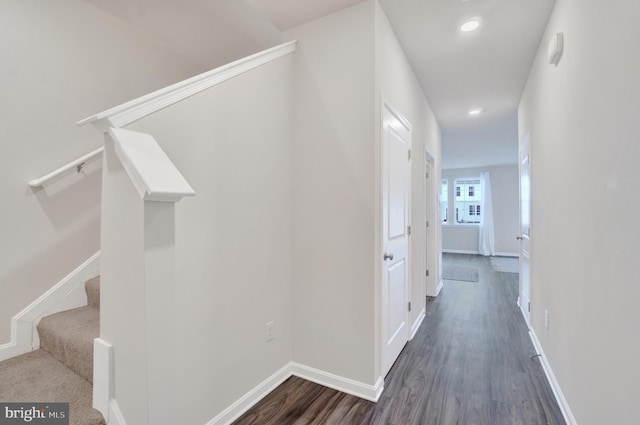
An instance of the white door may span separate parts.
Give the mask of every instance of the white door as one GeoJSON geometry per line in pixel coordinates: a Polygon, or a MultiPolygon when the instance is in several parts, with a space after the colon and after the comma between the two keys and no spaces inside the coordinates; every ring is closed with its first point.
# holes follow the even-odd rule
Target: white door
{"type": "Polygon", "coordinates": [[[409,183],[410,169],[409,165],[411,140],[411,127],[400,115],[396,113],[385,102],[383,114],[382,150],[383,230],[383,258],[379,258],[383,265],[382,288],[382,363],[383,373],[386,375],[409,339],[408,309],[409,292],[409,198],[410,188],[409,183]]]}
{"type": "Polygon", "coordinates": [[[520,165],[519,169],[520,175],[520,234],[517,236],[520,241],[520,307],[527,323],[530,324],[530,313],[531,309],[530,300],[530,284],[531,276],[530,272],[531,256],[531,224],[530,220],[531,214],[531,189],[530,166],[530,138],[528,134],[521,144],[519,152],[520,165]]]}

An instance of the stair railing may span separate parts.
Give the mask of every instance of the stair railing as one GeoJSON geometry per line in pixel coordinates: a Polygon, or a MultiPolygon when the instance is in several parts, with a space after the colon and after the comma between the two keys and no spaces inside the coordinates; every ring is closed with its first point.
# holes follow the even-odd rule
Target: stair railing
{"type": "Polygon", "coordinates": [[[176,390],[178,362],[177,358],[175,256],[175,203],[196,193],[151,135],[123,129],[127,125],[230,79],[293,52],[296,46],[296,40],[263,51],[154,92],[80,121],[78,125],[91,124],[105,135],[102,187],[101,248],[101,333],[94,345],[94,407],[100,411],[109,423],[131,423],[136,424],[171,425],[179,423],[176,390]]]}
{"type": "Polygon", "coordinates": [[[88,162],[98,158],[103,153],[104,147],[101,147],[77,159],[72,161],[49,173],[41,177],[32,180],[28,183],[30,187],[35,188],[40,187],[49,182],[74,169],[79,173],[86,164],[88,162]]]}

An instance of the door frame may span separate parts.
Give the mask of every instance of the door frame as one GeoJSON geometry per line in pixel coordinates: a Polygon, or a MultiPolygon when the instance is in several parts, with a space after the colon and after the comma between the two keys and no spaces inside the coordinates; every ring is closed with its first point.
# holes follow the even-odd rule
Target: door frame
{"type": "Polygon", "coordinates": [[[532,242],[531,238],[532,228],[532,192],[533,188],[532,179],[531,154],[531,141],[530,134],[528,131],[525,136],[519,144],[518,155],[519,177],[519,223],[518,227],[519,249],[519,286],[518,299],[517,303],[528,327],[530,326],[532,289],[532,269],[531,265],[532,255],[532,242]],[[524,302],[524,284],[525,274],[523,268],[524,267],[522,255],[523,249],[523,242],[522,238],[525,237],[522,231],[522,184],[521,180],[522,174],[522,159],[523,151],[528,156],[527,160],[529,168],[528,176],[529,180],[528,194],[529,198],[529,228],[526,237],[528,240],[528,251],[529,267],[527,275],[529,281],[528,284],[529,291],[528,296],[528,300],[524,302]]]}
{"type": "MultiPolygon", "coordinates": [[[[407,201],[408,217],[408,225],[412,227],[412,233],[416,231],[412,225],[412,162],[416,157],[413,151],[413,130],[411,124],[398,109],[392,105],[382,93],[380,99],[379,121],[378,129],[380,133],[378,149],[379,149],[379,166],[380,173],[378,191],[379,195],[378,211],[376,215],[379,217],[377,229],[378,236],[376,246],[376,267],[379,283],[376,288],[377,306],[377,337],[378,341],[376,345],[378,350],[377,363],[382,381],[386,375],[384,363],[384,351],[385,347],[383,319],[384,303],[383,279],[384,259],[383,261],[384,244],[383,201],[384,197],[382,180],[384,179],[384,163],[385,159],[383,146],[384,140],[384,115],[386,109],[408,129],[410,140],[410,148],[412,152],[411,160],[408,161],[408,197],[407,201]]],[[[407,246],[407,265],[406,302],[412,302],[412,250],[411,235],[409,235],[407,246]]],[[[411,340],[411,327],[409,310],[405,309],[405,314],[407,326],[407,341],[411,340]]],[[[418,155],[421,161],[422,156],[418,155]]]]}
{"type": "Polygon", "coordinates": [[[438,259],[441,254],[441,250],[437,247],[437,228],[440,224],[440,209],[439,194],[441,190],[436,184],[437,181],[435,177],[436,163],[435,155],[431,149],[425,145],[424,159],[426,172],[426,164],[428,163],[431,169],[431,175],[424,179],[425,209],[425,218],[429,223],[429,228],[425,228],[425,243],[426,249],[424,261],[425,271],[429,269],[429,275],[426,279],[425,295],[429,297],[436,297],[442,287],[442,282],[440,278],[438,259]],[[431,207],[428,203],[431,202],[431,207]]]}

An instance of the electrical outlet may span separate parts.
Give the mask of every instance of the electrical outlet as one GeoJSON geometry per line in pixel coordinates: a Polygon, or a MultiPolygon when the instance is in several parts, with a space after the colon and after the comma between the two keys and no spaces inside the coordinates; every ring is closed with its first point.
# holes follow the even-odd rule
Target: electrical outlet
{"type": "Polygon", "coordinates": [[[547,310],[545,310],[544,319],[544,325],[547,330],[549,327],[549,311],[547,310]]]}
{"type": "Polygon", "coordinates": [[[274,321],[270,321],[266,323],[266,331],[265,342],[269,342],[273,340],[274,338],[274,327],[275,323],[274,321]]]}

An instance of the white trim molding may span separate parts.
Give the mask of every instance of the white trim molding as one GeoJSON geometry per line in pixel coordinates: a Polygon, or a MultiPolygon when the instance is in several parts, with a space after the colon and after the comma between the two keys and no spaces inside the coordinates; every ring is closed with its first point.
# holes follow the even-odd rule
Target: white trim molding
{"type": "Polygon", "coordinates": [[[4,360],[39,348],[39,339],[36,327],[42,317],[66,310],[83,306],[87,304],[87,300],[84,285],[87,280],[99,274],[100,266],[100,251],[92,256],[33,302],[17,314],[11,320],[11,341],[0,346],[0,360],[4,360]]]}
{"type": "Polygon", "coordinates": [[[461,254],[480,255],[480,251],[464,250],[444,249],[441,251],[444,253],[461,254]]]}
{"type": "Polygon", "coordinates": [[[444,284],[442,278],[439,282],[439,283],[436,290],[436,294],[435,296],[437,297],[442,289],[444,284]]]}
{"type": "Polygon", "coordinates": [[[177,83],[138,98],[81,120],[77,123],[80,127],[91,122],[101,133],[106,133],[110,127],[121,128],[144,117],[196,94],[241,74],[295,51],[297,39],[246,57],[177,83]]]}
{"type": "Polygon", "coordinates": [[[116,400],[112,398],[109,403],[109,421],[106,423],[109,425],[128,425],[122,413],[116,400]]]}
{"type": "Polygon", "coordinates": [[[413,339],[418,331],[426,316],[426,309],[424,308],[423,307],[418,316],[413,324],[411,328],[411,334],[409,340],[413,340],[413,339]]]}
{"type": "Polygon", "coordinates": [[[347,378],[307,366],[296,363],[292,363],[293,375],[324,386],[330,388],[349,394],[353,395],[366,400],[377,402],[384,388],[384,382],[383,377],[379,378],[375,385],[369,385],[347,378]]]}
{"type": "Polygon", "coordinates": [[[113,346],[108,342],[100,338],[94,338],[94,345],[93,380],[93,407],[102,413],[106,423],[110,423],[110,402],[114,392],[113,389],[114,380],[113,367],[113,346]]]}
{"type": "Polygon", "coordinates": [[[280,385],[287,379],[292,376],[292,364],[289,363],[262,382],[207,423],[206,425],[229,425],[266,396],[280,385]]]}
{"type": "Polygon", "coordinates": [[[519,253],[498,252],[497,252],[496,252],[494,256],[499,257],[512,257],[519,258],[519,253]]]}
{"type": "Polygon", "coordinates": [[[204,425],[229,425],[250,409],[285,381],[292,376],[296,376],[323,386],[374,402],[378,401],[384,388],[384,378],[380,376],[375,385],[369,385],[310,367],[293,362],[290,362],[258,385],[204,425]]]}
{"type": "Polygon", "coordinates": [[[543,369],[554,394],[567,425],[577,425],[576,420],[562,391],[545,354],[539,341],[532,327],[530,327],[529,334],[537,354],[539,355],[543,369]]]}

